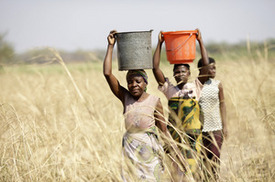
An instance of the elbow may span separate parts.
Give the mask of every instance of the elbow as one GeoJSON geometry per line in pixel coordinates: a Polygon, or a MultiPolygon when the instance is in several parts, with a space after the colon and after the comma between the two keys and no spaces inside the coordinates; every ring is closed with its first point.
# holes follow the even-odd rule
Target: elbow
{"type": "Polygon", "coordinates": [[[159,69],[154,67],[153,67],[152,71],[155,77],[156,76],[157,76],[159,72],[159,69]]]}
{"type": "Polygon", "coordinates": [[[151,70],[155,73],[159,71],[159,65],[155,64],[153,64],[153,69],[151,70]]]}
{"type": "Polygon", "coordinates": [[[153,61],[153,70],[157,68],[158,66],[158,65],[154,59],[153,61]]]}
{"type": "Polygon", "coordinates": [[[223,103],[221,103],[220,106],[220,111],[223,113],[227,112],[226,111],[226,105],[223,103]]]}
{"type": "Polygon", "coordinates": [[[105,78],[109,78],[110,76],[110,74],[105,74],[104,72],[104,76],[105,78]]]}
{"type": "Polygon", "coordinates": [[[112,73],[112,68],[109,66],[105,64],[104,63],[103,70],[103,74],[105,77],[109,77],[112,73]]]}
{"type": "Polygon", "coordinates": [[[111,76],[109,75],[113,74],[109,71],[104,70],[103,73],[103,75],[107,78],[111,76]]]}

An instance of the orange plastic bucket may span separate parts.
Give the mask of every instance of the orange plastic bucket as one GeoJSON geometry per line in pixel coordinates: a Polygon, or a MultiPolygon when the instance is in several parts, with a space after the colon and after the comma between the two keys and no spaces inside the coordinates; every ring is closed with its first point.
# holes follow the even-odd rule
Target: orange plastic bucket
{"type": "Polygon", "coordinates": [[[162,34],[165,42],[166,52],[167,58],[170,63],[170,64],[191,63],[192,63],[195,58],[196,48],[196,38],[197,30],[185,30],[187,31],[182,31],[162,32],[162,34]]]}

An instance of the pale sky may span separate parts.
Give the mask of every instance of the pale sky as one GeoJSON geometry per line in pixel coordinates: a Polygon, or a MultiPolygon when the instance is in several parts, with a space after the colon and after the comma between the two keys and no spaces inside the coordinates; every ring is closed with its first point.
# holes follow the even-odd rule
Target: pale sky
{"type": "Polygon", "coordinates": [[[90,50],[97,49],[105,49],[107,45],[107,36],[110,30],[115,29],[120,32],[137,31],[145,31],[153,29],[152,36],[152,46],[156,45],[159,31],[171,31],[200,29],[205,43],[213,41],[217,42],[226,41],[230,43],[236,43],[240,41],[245,40],[249,37],[250,40],[263,41],[269,38],[275,38],[275,0],[269,0],[178,0],[83,0],[0,0],[0,34],[6,33],[5,39],[13,45],[16,51],[21,52],[34,48],[48,46],[60,49],[71,51],[78,49],[90,50]]]}

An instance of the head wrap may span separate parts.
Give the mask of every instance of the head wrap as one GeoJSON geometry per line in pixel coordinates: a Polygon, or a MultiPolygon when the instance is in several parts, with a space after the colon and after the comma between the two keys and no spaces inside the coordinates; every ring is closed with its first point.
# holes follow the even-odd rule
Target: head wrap
{"type": "Polygon", "coordinates": [[[145,71],[141,69],[142,70],[129,70],[126,76],[126,78],[127,78],[132,75],[141,76],[142,76],[146,84],[148,84],[148,77],[145,71]]]}

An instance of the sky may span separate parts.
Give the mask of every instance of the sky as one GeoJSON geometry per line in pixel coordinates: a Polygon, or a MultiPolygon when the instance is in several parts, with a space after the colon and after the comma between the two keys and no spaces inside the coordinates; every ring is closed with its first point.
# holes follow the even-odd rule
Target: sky
{"type": "Polygon", "coordinates": [[[221,42],[236,43],[247,40],[256,41],[263,41],[269,38],[275,38],[275,0],[198,0],[194,1],[188,0],[83,0],[0,0],[0,34],[5,35],[5,40],[12,44],[17,52],[23,52],[32,49],[46,46],[69,51],[80,50],[78,49],[87,50],[106,49],[107,45],[107,37],[109,32],[114,29],[119,32],[140,31],[148,31],[153,29],[152,36],[152,46],[157,45],[157,39],[159,31],[171,31],[200,29],[205,45],[209,42],[221,42]]]}

